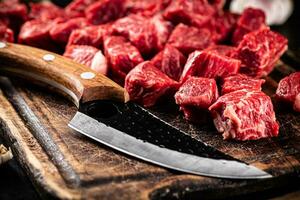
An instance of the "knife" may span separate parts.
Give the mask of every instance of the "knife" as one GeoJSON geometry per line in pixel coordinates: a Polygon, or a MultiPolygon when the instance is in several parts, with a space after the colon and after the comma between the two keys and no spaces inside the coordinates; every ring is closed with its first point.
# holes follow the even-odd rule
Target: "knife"
{"type": "Polygon", "coordinates": [[[257,179],[270,178],[273,176],[255,167],[239,161],[205,144],[190,137],[180,130],[173,127],[160,119],[143,108],[127,100],[129,96],[123,88],[108,78],[91,70],[85,66],[51,52],[27,46],[16,44],[0,42],[0,69],[1,75],[14,75],[45,85],[66,96],[72,100],[79,109],[73,118],[69,123],[69,127],[82,134],[107,146],[124,153],[148,162],[170,169],[193,174],[220,178],[241,179],[257,179]]]}

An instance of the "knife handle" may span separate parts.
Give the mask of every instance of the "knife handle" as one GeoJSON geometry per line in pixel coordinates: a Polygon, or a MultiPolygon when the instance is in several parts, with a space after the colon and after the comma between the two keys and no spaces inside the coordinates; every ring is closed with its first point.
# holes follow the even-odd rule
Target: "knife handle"
{"type": "Polygon", "coordinates": [[[48,86],[53,87],[61,93],[65,94],[74,101],[74,102],[78,107],[80,102],[86,102],[96,100],[112,100],[126,102],[127,98],[122,87],[105,76],[94,71],[83,65],[77,63],[71,60],[51,52],[28,46],[16,44],[0,42],[0,73],[10,75],[15,75],[48,86]]]}

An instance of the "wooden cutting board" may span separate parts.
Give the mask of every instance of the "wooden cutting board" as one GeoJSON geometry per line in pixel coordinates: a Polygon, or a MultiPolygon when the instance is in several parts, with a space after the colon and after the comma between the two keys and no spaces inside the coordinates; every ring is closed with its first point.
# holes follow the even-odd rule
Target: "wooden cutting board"
{"type": "MultiPolygon", "coordinates": [[[[30,178],[42,196],[68,199],[175,199],[223,198],[263,191],[273,188],[283,187],[298,179],[300,164],[300,115],[275,106],[279,113],[277,117],[281,125],[279,138],[277,138],[248,142],[223,141],[210,124],[199,127],[194,126],[185,122],[181,115],[177,113],[168,113],[160,109],[153,109],[160,117],[185,130],[194,138],[204,141],[225,153],[273,174],[274,178],[266,180],[231,180],[211,178],[184,174],[167,170],[135,159],[110,149],[83,136],[68,128],[67,124],[76,111],[76,107],[69,101],[51,92],[21,80],[13,80],[13,84],[21,96],[40,121],[42,125],[49,133],[55,144],[57,144],[64,157],[62,161],[70,164],[70,169],[80,181],[78,185],[66,180],[51,157],[43,149],[43,145],[37,141],[36,135],[40,134],[28,130],[34,121],[24,122],[17,111],[13,107],[4,94],[0,91],[0,129],[1,137],[4,137],[11,148],[15,156],[30,178]]],[[[277,79],[294,70],[280,62],[276,69],[272,74],[273,79],[268,78],[265,91],[270,94],[274,91],[277,79]]]]}

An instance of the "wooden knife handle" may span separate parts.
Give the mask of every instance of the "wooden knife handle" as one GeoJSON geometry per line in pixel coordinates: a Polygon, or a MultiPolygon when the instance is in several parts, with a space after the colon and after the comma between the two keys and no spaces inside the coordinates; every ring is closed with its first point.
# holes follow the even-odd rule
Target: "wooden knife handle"
{"type": "Polygon", "coordinates": [[[23,45],[0,42],[0,73],[11,74],[53,87],[64,94],[71,98],[78,107],[80,101],[85,102],[96,100],[113,100],[126,102],[127,99],[123,88],[108,78],[92,70],[85,66],[63,57],[54,53],[23,45]]]}

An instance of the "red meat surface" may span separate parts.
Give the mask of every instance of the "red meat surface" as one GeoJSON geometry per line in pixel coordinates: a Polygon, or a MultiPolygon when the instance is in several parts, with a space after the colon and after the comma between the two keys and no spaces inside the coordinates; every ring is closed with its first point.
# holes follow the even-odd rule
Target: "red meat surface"
{"type": "Polygon", "coordinates": [[[146,61],[141,63],[131,70],[126,77],[125,82],[125,90],[128,92],[130,100],[134,101],[146,107],[154,106],[160,100],[165,99],[174,95],[179,86],[178,82],[174,81],[158,69],[149,61],[146,61]]]}
{"type": "Polygon", "coordinates": [[[268,29],[258,30],[259,31],[252,32],[244,36],[238,47],[237,54],[237,58],[242,61],[241,73],[245,73],[247,75],[260,78],[258,77],[266,76],[273,70],[274,66],[279,59],[287,49],[287,39],[283,36],[268,29]]]}
{"type": "Polygon", "coordinates": [[[212,18],[216,11],[216,9],[205,0],[175,0],[177,1],[172,1],[170,5],[168,6],[164,12],[164,17],[169,20],[173,22],[175,24],[182,23],[195,26],[200,27],[204,25],[212,18]]]}
{"type": "Polygon", "coordinates": [[[207,29],[199,29],[195,27],[191,27],[183,24],[180,24],[175,27],[169,38],[168,43],[169,44],[181,51],[183,54],[187,55],[196,50],[201,50],[206,48],[213,44],[211,32],[207,29]]]}
{"type": "Polygon", "coordinates": [[[214,120],[215,127],[217,128],[218,132],[222,133],[224,139],[231,139],[244,141],[247,140],[256,140],[261,138],[272,137],[277,136],[279,132],[279,124],[277,123],[271,100],[269,96],[260,91],[255,91],[239,90],[224,95],[219,98],[209,109],[214,120]]]}
{"type": "Polygon", "coordinates": [[[222,10],[225,4],[225,0],[208,0],[208,2],[212,5],[218,10],[222,10]]]}
{"type": "Polygon", "coordinates": [[[81,17],[82,18],[74,18],[61,23],[59,23],[53,26],[50,31],[50,35],[54,42],[55,41],[59,43],[66,44],[67,44],[69,37],[72,31],[86,26],[88,25],[86,19],[81,17]]]}
{"type": "Polygon", "coordinates": [[[63,18],[65,18],[65,11],[61,8],[50,2],[43,2],[39,3],[30,3],[30,9],[29,18],[39,20],[46,21],[60,17],[63,18]]]}
{"type": "Polygon", "coordinates": [[[123,36],[127,38],[132,44],[136,46],[143,55],[147,55],[151,54],[157,50],[158,38],[155,25],[152,23],[150,19],[139,15],[130,15],[128,16],[120,19],[115,22],[112,27],[114,34],[118,34],[123,36]]]}
{"type": "Polygon", "coordinates": [[[169,45],[166,45],[164,49],[154,57],[151,61],[154,65],[164,73],[174,80],[179,81],[181,75],[185,64],[186,60],[185,56],[179,51],[175,48],[169,45]]]}
{"type": "Polygon", "coordinates": [[[71,3],[66,6],[65,11],[68,18],[83,17],[85,17],[85,10],[88,6],[97,1],[98,0],[73,0],[71,3]]]}
{"type": "Polygon", "coordinates": [[[105,38],[104,43],[104,47],[105,55],[108,60],[108,61],[110,68],[112,74],[111,74],[113,79],[120,84],[123,85],[125,78],[126,74],[138,64],[144,61],[143,60],[143,59],[137,48],[130,44],[124,37],[120,36],[110,36],[105,38]]]}
{"type": "Polygon", "coordinates": [[[238,72],[241,62],[238,60],[225,56],[220,55],[212,52],[206,51],[196,51],[191,54],[190,55],[185,65],[180,81],[182,82],[186,81],[189,76],[196,76],[208,78],[223,78],[227,76],[235,74],[238,72]]]}
{"type": "Polygon", "coordinates": [[[276,91],[276,96],[275,96],[277,100],[284,102],[288,104],[293,105],[294,110],[298,112],[300,112],[300,72],[295,72],[284,78],[280,81],[278,87],[276,91]]]}
{"type": "Polygon", "coordinates": [[[197,123],[202,121],[201,115],[203,116],[207,109],[219,98],[217,85],[215,80],[206,78],[198,77],[189,77],[185,83],[180,87],[178,91],[175,95],[176,104],[180,105],[180,110],[183,111],[185,118],[190,121],[197,123]]]}
{"type": "Polygon", "coordinates": [[[95,71],[100,73],[106,75],[108,71],[107,63],[106,59],[100,50],[94,47],[85,45],[70,45],[72,46],[68,46],[63,56],[64,56],[73,60],[81,64],[85,65],[89,67],[95,71]]]}
{"type": "Polygon", "coordinates": [[[14,42],[14,35],[13,31],[9,28],[7,26],[3,25],[0,24],[0,41],[3,42],[14,42]]]}
{"type": "Polygon", "coordinates": [[[123,16],[125,12],[125,0],[103,0],[101,1],[97,1],[89,6],[87,8],[85,11],[85,15],[89,23],[96,25],[102,24],[113,21],[123,16]]]}
{"type": "Polygon", "coordinates": [[[265,14],[262,10],[253,8],[249,8],[245,9],[240,17],[237,22],[237,26],[233,34],[232,41],[233,44],[238,45],[243,38],[243,36],[250,32],[266,28],[266,24],[265,23],[266,19],[265,18],[265,14]]]}
{"type": "Polygon", "coordinates": [[[105,36],[110,35],[111,31],[110,27],[112,26],[109,24],[105,24],[103,25],[93,26],[89,26],[79,29],[74,30],[71,34],[68,41],[68,45],[88,45],[93,46],[97,48],[99,48],[103,45],[103,41],[105,36]]]}
{"type": "Polygon", "coordinates": [[[144,16],[153,16],[161,11],[167,7],[171,1],[172,0],[150,0],[152,1],[146,0],[127,0],[126,5],[127,12],[136,14],[138,13],[144,16]]]}
{"type": "Polygon", "coordinates": [[[261,87],[265,82],[265,80],[263,79],[257,79],[250,77],[246,75],[241,74],[237,74],[235,75],[229,76],[224,78],[222,82],[223,82],[222,87],[222,95],[239,90],[246,89],[244,90],[251,91],[261,91],[262,88],[261,87]]]}
{"type": "Polygon", "coordinates": [[[235,57],[237,48],[232,46],[222,45],[213,45],[205,49],[205,51],[213,52],[213,53],[234,58],[235,57]]]}

